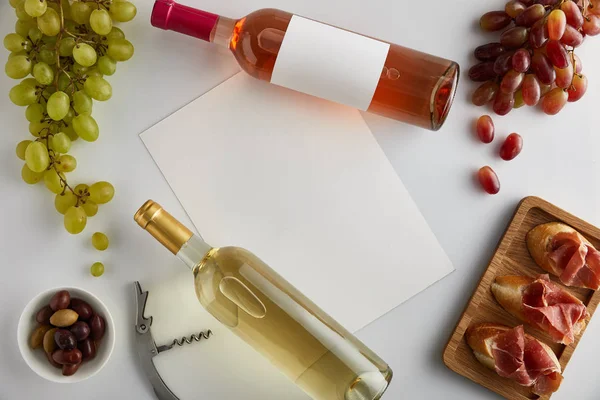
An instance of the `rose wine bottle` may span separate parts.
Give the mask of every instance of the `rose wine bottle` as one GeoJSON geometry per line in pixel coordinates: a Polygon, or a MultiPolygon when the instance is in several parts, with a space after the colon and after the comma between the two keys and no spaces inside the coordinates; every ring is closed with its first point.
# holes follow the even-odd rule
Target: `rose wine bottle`
{"type": "Polygon", "coordinates": [[[156,0],[151,18],[152,25],[159,28],[172,30],[202,39],[229,48],[243,70],[255,78],[285,87],[432,130],[438,130],[444,122],[451,108],[459,78],[459,67],[457,63],[386,42],[374,39],[276,9],[262,9],[240,19],[230,19],[175,3],[173,0],[156,0]]]}
{"type": "Polygon", "coordinates": [[[180,259],[193,271],[196,294],[203,307],[218,320],[277,367],[310,396],[317,400],[369,400],[380,399],[386,390],[392,377],[392,372],[387,364],[362,343],[251,252],[237,247],[213,248],[171,216],[157,203],[148,200],[137,212],[134,218],[139,225],[146,230],[180,259]]]}

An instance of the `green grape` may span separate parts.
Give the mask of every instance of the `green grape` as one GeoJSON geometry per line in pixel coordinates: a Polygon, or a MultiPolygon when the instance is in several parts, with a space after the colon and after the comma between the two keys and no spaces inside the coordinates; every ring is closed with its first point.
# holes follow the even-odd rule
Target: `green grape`
{"type": "Polygon", "coordinates": [[[37,23],[34,19],[26,21],[18,20],[15,24],[15,32],[20,35],[20,36],[25,37],[27,36],[30,29],[37,26],[37,23]]]}
{"type": "Polygon", "coordinates": [[[48,122],[44,122],[40,120],[36,121],[34,121],[30,122],[29,127],[29,132],[34,136],[38,138],[43,130],[47,130],[50,126],[48,122]]]}
{"type": "Polygon", "coordinates": [[[65,214],[69,208],[74,207],[77,203],[77,198],[71,191],[66,191],[65,193],[56,195],[54,205],[55,203],[55,209],[61,214],[65,214]]]}
{"type": "Polygon", "coordinates": [[[70,104],[70,100],[69,96],[65,93],[61,91],[57,91],[49,97],[47,104],[47,112],[50,118],[56,121],[62,120],[67,114],[69,110],[70,104]]]}
{"type": "Polygon", "coordinates": [[[70,1],[68,0],[60,0],[60,3],[62,7],[63,11],[64,19],[67,20],[71,20],[72,18],[71,8],[70,1]]]}
{"type": "Polygon", "coordinates": [[[107,236],[103,233],[99,232],[95,232],[92,236],[92,243],[93,247],[100,251],[103,251],[107,249],[109,245],[109,241],[107,236]]]}
{"type": "Polygon", "coordinates": [[[19,55],[8,59],[8,60],[5,66],[5,72],[7,76],[13,79],[20,79],[24,78],[29,75],[32,69],[32,63],[28,56],[24,55],[19,55]]]}
{"type": "Polygon", "coordinates": [[[50,85],[54,80],[54,69],[50,67],[47,63],[43,62],[38,62],[33,68],[33,75],[37,82],[38,82],[42,85],[50,85]]]}
{"type": "Polygon", "coordinates": [[[22,79],[21,84],[35,88],[39,85],[38,84],[37,81],[33,78],[27,78],[23,80],[22,79]]]}
{"type": "Polygon", "coordinates": [[[87,141],[90,142],[96,141],[99,135],[99,130],[98,126],[96,122],[92,117],[88,115],[80,114],[73,119],[72,123],[74,129],[78,136],[87,141]]]}
{"type": "Polygon", "coordinates": [[[73,52],[73,57],[77,63],[84,67],[89,67],[95,64],[97,60],[97,54],[95,49],[89,45],[85,43],[79,43],[74,47],[73,52]]]}
{"type": "Polygon", "coordinates": [[[75,132],[73,128],[71,123],[68,124],[62,128],[62,131],[67,134],[67,135],[71,140],[73,142],[79,139],[79,137],[75,132]]]}
{"type": "Polygon", "coordinates": [[[38,29],[39,28],[41,32],[48,36],[56,36],[60,32],[61,26],[59,14],[52,8],[48,8],[45,13],[41,16],[37,18],[38,29]]]}
{"type": "Polygon", "coordinates": [[[93,104],[93,100],[83,91],[78,91],[73,94],[73,106],[75,111],[79,114],[83,114],[88,115],[92,112],[93,104]]]}
{"type": "Polygon", "coordinates": [[[95,76],[93,77],[98,77],[102,78],[103,76],[101,72],[95,67],[94,67],[87,69],[86,74],[89,77],[95,76]]]}
{"type": "Polygon", "coordinates": [[[25,2],[20,2],[15,9],[15,11],[17,18],[21,21],[30,21],[34,18],[26,12],[25,7],[25,2]]]}
{"type": "Polygon", "coordinates": [[[53,168],[44,171],[44,182],[46,187],[53,193],[58,194],[62,192],[64,188],[64,181],[65,177],[62,172],[59,173],[53,168]]]}
{"type": "Polygon", "coordinates": [[[15,58],[13,57],[20,56],[28,56],[28,52],[26,51],[21,51],[19,52],[15,52],[11,53],[8,55],[8,59],[15,58]]]}
{"type": "Polygon", "coordinates": [[[36,43],[37,42],[42,39],[43,35],[43,34],[36,26],[28,30],[28,36],[32,42],[36,43]]]}
{"type": "Polygon", "coordinates": [[[43,47],[38,54],[38,60],[45,63],[49,65],[53,65],[56,64],[56,53],[55,51],[45,47],[43,47]]]}
{"type": "Polygon", "coordinates": [[[93,263],[90,269],[91,275],[95,277],[99,277],[103,275],[105,270],[105,269],[104,265],[100,262],[96,262],[94,263],[93,263]]]}
{"type": "Polygon", "coordinates": [[[12,102],[16,105],[21,106],[27,106],[35,103],[37,99],[35,87],[30,86],[25,84],[18,84],[11,89],[9,93],[9,97],[12,102]]]}
{"type": "Polygon", "coordinates": [[[71,14],[72,18],[76,23],[81,24],[85,24],[89,22],[90,15],[93,9],[86,3],[78,1],[74,1],[71,6],[71,14]]]}
{"type": "Polygon", "coordinates": [[[69,233],[73,234],[77,234],[83,231],[86,225],[87,221],[87,217],[84,210],[80,207],[72,206],[66,212],[64,216],[64,224],[65,228],[69,233]]]}
{"type": "Polygon", "coordinates": [[[110,14],[115,21],[122,22],[127,22],[132,20],[136,16],[137,10],[134,4],[128,1],[122,2],[114,2],[114,0],[112,5],[111,5],[109,10],[110,14]]]}
{"type": "Polygon", "coordinates": [[[59,45],[59,52],[60,56],[64,57],[68,57],[72,56],[74,47],[75,47],[75,40],[71,37],[67,37],[62,39],[59,45]]]}
{"type": "Polygon", "coordinates": [[[71,81],[69,77],[66,74],[62,73],[61,73],[58,79],[58,90],[61,91],[66,91],[67,87],[70,85],[71,81]]]}
{"type": "Polygon", "coordinates": [[[63,132],[59,132],[53,136],[50,142],[50,146],[53,151],[60,153],[66,153],[70,150],[71,146],[71,141],[67,134],[63,132]]]}
{"type": "MultiPolygon", "coordinates": [[[[73,118],[75,117],[75,112],[73,108],[69,108],[67,115],[63,118],[63,121],[67,123],[71,123],[73,118]]],[[[66,132],[65,133],[66,135],[66,132]]]]}
{"type": "Polygon", "coordinates": [[[121,29],[113,26],[113,27],[110,32],[106,35],[107,40],[116,39],[124,39],[125,37],[125,35],[121,29]]]}
{"type": "Polygon", "coordinates": [[[45,13],[47,9],[47,5],[46,0],[25,0],[24,4],[24,8],[27,13],[28,14],[33,17],[39,17],[45,13]]]}
{"type": "Polygon", "coordinates": [[[87,67],[85,67],[75,62],[71,67],[71,71],[76,74],[78,75],[82,75],[87,71],[87,67]]]}
{"type": "Polygon", "coordinates": [[[26,165],[34,172],[40,173],[44,171],[48,168],[50,161],[48,151],[46,147],[43,143],[39,142],[33,142],[26,148],[25,157],[26,165]]]}
{"type": "MultiPolygon", "coordinates": [[[[45,45],[50,46],[51,46],[53,50],[56,44],[57,38],[56,36],[48,36],[44,35],[42,38],[42,41],[45,45]]],[[[55,3],[50,3],[53,4],[55,3]]]]}
{"type": "Polygon", "coordinates": [[[76,169],[77,163],[76,159],[72,156],[67,154],[62,154],[58,159],[56,163],[57,169],[61,172],[71,172],[76,169]]]}
{"type": "Polygon", "coordinates": [[[9,4],[14,8],[15,8],[24,0],[9,0],[9,4]]]}
{"type": "Polygon", "coordinates": [[[114,189],[113,185],[105,181],[101,181],[93,184],[89,187],[90,199],[94,202],[98,204],[103,204],[107,203],[113,199],[114,195],[114,189]]]}
{"type": "Polygon", "coordinates": [[[106,55],[99,58],[97,64],[97,68],[98,70],[101,74],[110,76],[114,74],[116,71],[117,62],[110,57],[106,55]]]}
{"type": "Polygon", "coordinates": [[[88,217],[92,217],[96,215],[98,211],[98,205],[94,202],[90,200],[86,200],[86,201],[82,206],[85,212],[88,217]]]}
{"type": "Polygon", "coordinates": [[[91,76],[84,82],[84,90],[87,95],[96,100],[100,101],[104,101],[109,100],[112,96],[112,88],[110,84],[105,80],[101,77],[95,76],[91,76]]]}
{"type": "Polygon", "coordinates": [[[134,48],[132,44],[128,40],[124,39],[112,39],[108,41],[108,49],[107,53],[113,60],[118,61],[127,61],[133,56],[134,52],[134,48]]]}
{"type": "Polygon", "coordinates": [[[39,182],[43,179],[43,173],[34,172],[25,164],[22,169],[21,172],[21,176],[24,182],[28,184],[35,184],[39,182]]]}
{"type": "Polygon", "coordinates": [[[112,20],[110,14],[105,10],[103,9],[93,10],[90,16],[90,20],[89,22],[91,27],[93,31],[100,35],[107,35],[111,31],[112,27],[112,20]]]}
{"type": "Polygon", "coordinates": [[[16,33],[11,33],[6,35],[3,42],[5,48],[9,51],[14,53],[29,50],[31,49],[31,42],[20,35],[16,33]]]}
{"type": "Polygon", "coordinates": [[[18,158],[22,160],[25,160],[26,148],[33,142],[30,140],[24,140],[20,142],[19,142],[16,148],[16,153],[18,158]]]}
{"type": "Polygon", "coordinates": [[[79,24],[74,21],[69,19],[70,20],[65,20],[64,25],[65,23],[65,30],[69,32],[77,32],[79,29],[79,24]]]}
{"type": "Polygon", "coordinates": [[[43,119],[45,110],[45,108],[42,104],[38,103],[36,103],[28,106],[26,110],[26,119],[30,122],[39,122],[43,119]]]}
{"type": "Polygon", "coordinates": [[[88,192],[89,186],[85,184],[78,184],[74,189],[75,193],[80,196],[88,196],[89,194],[88,192]]]}

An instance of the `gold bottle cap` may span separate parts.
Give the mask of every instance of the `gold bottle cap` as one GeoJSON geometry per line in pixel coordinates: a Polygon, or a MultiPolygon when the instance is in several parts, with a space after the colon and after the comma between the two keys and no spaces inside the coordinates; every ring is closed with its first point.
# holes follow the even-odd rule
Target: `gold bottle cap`
{"type": "Polygon", "coordinates": [[[134,215],[134,219],[142,228],[146,230],[156,239],[174,254],[178,253],[183,245],[193,236],[192,232],[167,212],[157,203],[149,199],[134,215]]]}

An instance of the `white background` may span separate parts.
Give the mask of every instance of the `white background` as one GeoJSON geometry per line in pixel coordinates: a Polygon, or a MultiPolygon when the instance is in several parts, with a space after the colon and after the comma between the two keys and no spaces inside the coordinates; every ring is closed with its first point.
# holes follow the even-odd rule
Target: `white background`
{"type": "MultiPolygon", "coordinates": [[[[118,191],[113,203],[103,207],[83,235],[72,237],[63,230],[61,217],[54,211],[53,198],[42,186],[30,187],[20,181],[21,162],[14,157],[14,145],[28,135],[24,112],[10,104],[6,94],[14,82],[0,77],[0,204],[1,208],[0,251],[2,277],[0,281],[0,400],[28,398],[150,399],[153,395],[138,365],[132,344],[134,311],[131,282],[165,280],[179,264],[162,247],[150,245],[149,238],[132,221],[133,212],[148,198],[158,200],[186,223],[184,214],[138,137],[139,133],[236,72],[235,62],[225,53],[193,39],[155,29],[149,26],[150,0],[138,2],[138,18],[124,28],[137,50],[133,60],[119,66],[117,74],[109,79],[115,88],[113,98],[105,104],[96,104],[94,114],[101,127],[101,137],[95,144],[77,143],[73,151],[80,163],[73,180],[112,180],[118,191]],[[82,384],[57,386],[39,379],[22,361],[16,346],[16,326],[19,315],[28,300],[46,288],[66,285],[81,286],[97,294],[112,311],[118,334],[115,351],[109,365],[97,376],[82,384]],[[111,250],[99,256],[88,243],[91,232],[105,230],[112,240],[111,250]],[[91,279],[88,266],[99,259],[105,262],[108,271],[101,279],[91,279]]],[[[386,399],[448,398],[453,399],[496,398],[490,392],[449,371],[442,363],[441,352],[521,197],[539,195],[594,224],[600,225],[598,148],[600,144],[597,127],[600,96],[600,39],[590,38],[579,52],[590,81],[588,93],[580,103],[571,105],[557,117],[546,117],[537,110],[521,109],[495,121],[500,138],[515,130],[522,134],[526,144],[521,156],[508,164],[495,157],[499,140],[486,147],[472,138],[472,123],[482,112],[467,101],[474,86],[465,79],[474,46],[490,41],[476,27],[477,18],[487,10],[504,7],[502,0],[474,1],[340,0],[272,0],[188,0],[188,4],[233,17],[266,6],[276,7],[458,61],[464,69],[460,89],[447,123],[440,132],[432,133],[369,115],[366,120],[458,271],[361,331],[357,335],[385,359],[396,373],[386,399]],[[473,172],[486,163],[496,168],[504,186],[496,198],[481,194],[473,183],[473,172]]],[[[600,351],[600,322],[593,319],[566,371],[565,380],[555,399],[595,399],[600,388],[595,372],[600,351]]],[[[8,34],[16,18],[5,0],[0,7],[0,28],[8,34]]],[[[198,370],[198,375],[209,374],[207,359],[198,370]]],[[[218,393],[218,388],[212,387],[207,392],[218,393]]],[[[204,397],[200,387],[196,398],[204,397]]]]}

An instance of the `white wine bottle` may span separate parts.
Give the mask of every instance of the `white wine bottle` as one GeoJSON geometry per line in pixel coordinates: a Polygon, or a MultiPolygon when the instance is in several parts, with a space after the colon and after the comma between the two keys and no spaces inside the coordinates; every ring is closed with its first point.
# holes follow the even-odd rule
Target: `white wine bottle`
{"type": "Polygon", "coordinates": [[[251,252],[237,247],[213,248],[171,216],[158,204],[149,199],[135,214],[134,220],[192,269],[196,294],[203,307],[219,321],[265,357],[310,396],[317,400],[376,400],[382,397],[392,378],[392,372],[388,365],[372,351],[251,252]]]}

